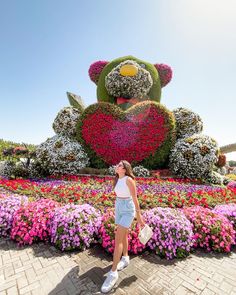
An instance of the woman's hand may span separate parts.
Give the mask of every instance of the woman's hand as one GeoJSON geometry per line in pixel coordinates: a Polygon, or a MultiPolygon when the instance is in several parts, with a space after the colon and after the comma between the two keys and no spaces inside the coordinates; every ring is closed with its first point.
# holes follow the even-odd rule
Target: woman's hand
{"type": "Polygon", "coordinates": [[[144,220],[140,213],[141,212],[136,212],[137,216],[136,215],[137,221],[140,225],[141,226],[143,227],[145,224],[144,220]]]}

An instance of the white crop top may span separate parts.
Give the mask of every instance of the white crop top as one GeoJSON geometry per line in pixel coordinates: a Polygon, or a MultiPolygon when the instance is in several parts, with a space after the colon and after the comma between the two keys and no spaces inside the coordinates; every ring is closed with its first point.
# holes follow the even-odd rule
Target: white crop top
{"type": "Polygon", "coordinates": [[[118,178],[118,180],[114,189],[115,193],[116,193],[117,197],[121,198],[125,198],[132,197],[130,193],[129,187],[127,186],[126,181],[126,180],[128,176],[127,175],[121,178],[118,178]]]}

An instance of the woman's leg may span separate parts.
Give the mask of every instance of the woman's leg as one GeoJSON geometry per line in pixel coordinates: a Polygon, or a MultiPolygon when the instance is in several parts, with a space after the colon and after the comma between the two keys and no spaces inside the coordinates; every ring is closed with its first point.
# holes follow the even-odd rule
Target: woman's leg
{"type": "Polygon", "coordinates": [[[123,244],[123,256],[128,256],[128,231],[127,231],[124,237],[123,244]]]}
{"type": "Polygon", "coordinates": [[[113,260],[112,271],[116,271],[117,267],[117,265],[119,262],[122,254],[123,248],[123,242],[127,232],[128,232],[128,228],[126,228],[120,225],[119,224],[115,235],[115,247],[113,256],[113,260]]]}

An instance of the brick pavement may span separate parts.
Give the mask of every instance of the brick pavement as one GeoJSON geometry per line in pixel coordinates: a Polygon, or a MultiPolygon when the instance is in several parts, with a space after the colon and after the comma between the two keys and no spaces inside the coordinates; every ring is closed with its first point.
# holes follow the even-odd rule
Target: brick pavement
{"type": "MultiPolygon", "coordinates": [[[[99,245],[95,245],[92,248],[82,252],[65,253],[61,252],[50,245],[46,245],[42,243],[17,249],[16,243],[5,239],[0,239],[0,295],[15,295],[19,294],[30,295],[42,295],[46,294],[53,295],[82,295],[101,294],[99,290],[105,278],[105,274],[110,270],[112,261],[112,256],[106,253],[99,245]]],[[[108,294],[129,294],[136,295],[157,294],[164,295],[173,294],[180,295],[191,294],[212,295],[216,294],[221,295],[227,294],[232,295],[236,295],[236,250],[234,246],[233,252],[229,254],[207,254],[199,250],[185,259],[168,261],[160,258],[153,254],[146,252],[139,256],[131,256],[131,262],[129,266],[119,273],[119,280],[115,289],[108,294]]]]}

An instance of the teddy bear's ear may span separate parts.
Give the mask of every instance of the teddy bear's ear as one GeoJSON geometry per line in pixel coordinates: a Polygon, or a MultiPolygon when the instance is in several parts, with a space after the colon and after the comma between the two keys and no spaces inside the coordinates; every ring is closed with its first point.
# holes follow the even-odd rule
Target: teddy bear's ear
{"type": "Polygon", "coordinates": [[[109,62],[107,61],[98,61],[94,62],[94,63],[90,65],[88,73],[89,73],[89,76],[92,81],[96,84],[98,83],[99,77],[103,69],[109,62]]]}
{"type": "Polygon", "coordinates": [[[165,87],[171,80],[172,78],[172,71],[171,67],[165,64],[154,64],[154,65],[156,68],[159,74],[161,83],[161,87],[165,87]]]}

